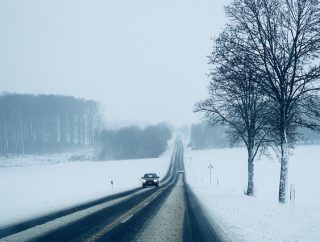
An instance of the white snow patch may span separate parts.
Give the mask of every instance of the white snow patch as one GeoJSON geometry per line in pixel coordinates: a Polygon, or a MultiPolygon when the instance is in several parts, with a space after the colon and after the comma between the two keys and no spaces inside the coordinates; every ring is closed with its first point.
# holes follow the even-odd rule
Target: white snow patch
{"type": "Polygon", "coordinates": [[[0,168],[11,167],[22,167],[29,166],[48,165],[64,163],[75,162],[88,161],[93,160],[93,156],[94,150],[93,148],[85,148],[83,149],[78,149],[73,151],[67,152],[54,153],[46,154],[38,154],[32,155],[28,154],[22,155],[16,155],[10,154],[6,156],[1,154],[0,158],[0,168]]]}
{"type": "Polygon", "coordinates": [[[185,150],[185,165],[187,181],[193,191],[200,201],[203,207],[207,211],[213,225],[218,224],[221,230],[228,236],[227,241],[320,241],[320,178],[319,174],[320,164],[318,160],[320,156],[320,146],[297,146],[290,157],[289,174],[289,184],[295,184],[296,196],[294,206],[290,201],[284,205],[277,202],[280,167],[279,163],[276,159],[272,160],[263,157],[255,162],[255,175],[256,197],[249,197],[244,195],[247,182],[247,164],[246,150],[241,148],[203,150],[199,151],[185,150]],[[212,175],[212,186],[210,186],[210,175],[208,167],[211,161],[213,166],[212,175]]]}
{"type": "MultiPolygon", "coordinates": [[[[171,147],[160,158],[152,159],[123,160],[119,161],[99,161],[68,162],[68,160],[63,160],[60,154],[59,158],[52,158],[52,160],[60,160],[61,162],[55,162],[44,165],[33,165],[40,163],[36,161],[31,165],[20,157],[19,166],[0,168],[0,192],[1,196],[0,203],[0,228],[8,227],[8,225],[60,210],[60,209],[73,206],[105,196],[136,188],[141,186],[140,179],[143,174],[147,172],[156,172],[160,177],[160,181],[167,171],[169,166],[172,149],[171,147]],[[111,179],[113,182],[113,189],[111,185],[111,179]]],[[[37,159],[36,155],[33,159],[37,159]]]]}

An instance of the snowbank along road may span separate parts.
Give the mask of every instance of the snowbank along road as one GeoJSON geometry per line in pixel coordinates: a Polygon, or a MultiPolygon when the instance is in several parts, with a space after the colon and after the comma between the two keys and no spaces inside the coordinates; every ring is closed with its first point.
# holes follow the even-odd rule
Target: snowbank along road
{"type": "Polygon", "coordinates": [[[150,241],[221,241],[213,229],[209,224],[196,198],[185,183],[183,173],[178,173],[179,169],[184,169],[183,160],[183,144],[178,138],[171,159],[171,163],[168,171],[161,181],[159,188],[139,188],[119,194],[102,198],[98,200],[39,218],[0,230],[0,241],[141,241],[139,242],[150,241]]]}

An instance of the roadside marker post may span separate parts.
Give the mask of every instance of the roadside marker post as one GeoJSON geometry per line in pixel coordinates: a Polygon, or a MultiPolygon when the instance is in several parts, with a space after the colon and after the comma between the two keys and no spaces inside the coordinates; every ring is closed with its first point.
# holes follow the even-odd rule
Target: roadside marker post
{"type": "Polygon", "coordinates": [[[212,173],[213,165],[210,163],[208,167],[210,171],[210,187],[212,184],[212,173]]]}
{"type": "Polygon", "coordinates": [[[290,214],[293,215],[294,215],[294,211],[295,209],[294,207],[295,203],[294,205],[295,201],[295,184],[291,184],[290,187],[290,214]]]}

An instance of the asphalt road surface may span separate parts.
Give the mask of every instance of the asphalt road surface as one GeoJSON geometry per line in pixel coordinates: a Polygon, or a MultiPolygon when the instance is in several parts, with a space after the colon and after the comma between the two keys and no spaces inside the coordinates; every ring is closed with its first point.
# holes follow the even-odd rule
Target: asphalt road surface
{"type": "Polygon", "coordinates": [[[178,139],[175,146],[171,159],[171,163],[167,174],[161,181],[159,188],[150,187],[146,188],[139,188],[119,194],[110,196],[76,207],[63,210],[58,213],[51,214],[13,226],[0,230],[0,241],[85,241],[114,241],[118,242],[125,241],[137,241],[141,242],[154,241],[170,241],[174,242],[185,241],[195,241],[199,242],[206,241],[223,241],[218,236],[215,230],[208,221],[196,198],[186,184],[184,178],[184,173],[178,173],[178,170],[184,169],[183,160],[183,143],[178,139]]]}

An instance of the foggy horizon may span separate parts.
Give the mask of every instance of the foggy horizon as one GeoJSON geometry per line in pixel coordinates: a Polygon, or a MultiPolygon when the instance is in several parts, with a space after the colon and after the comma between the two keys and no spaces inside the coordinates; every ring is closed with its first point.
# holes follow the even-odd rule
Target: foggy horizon
{"type": "Polygon", "coordinates": [[[2,0],[0,4],[0,183],[0,241],[160,241],[194,242],[243,241],[320,241],[320,162],[320,0],[93,0],[2,0]]]}
{"type": "Polygon", "coordinates": [[[32,94],[57,94],[95,100],[103,105],[107,122],[128,121],[151,123],[168,122],[175,126],[189,125],[198,120],[200,116],[193,113],[194,103],[206,97],[209,79],[206,75],[209,70],[207,57],[212,51],[213,38],[221,31],[225,22],[223,6],[229,2],[220,0],[216,1],[150,1],[143,0],[139,1],[98,1],[94,2],[82,1],[40,1],[8,1],[0,3],[0,29],[2,37],[0,41],[0,68],[1,92],[32,94]]]}

